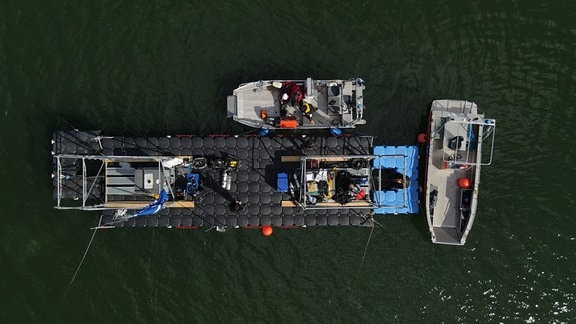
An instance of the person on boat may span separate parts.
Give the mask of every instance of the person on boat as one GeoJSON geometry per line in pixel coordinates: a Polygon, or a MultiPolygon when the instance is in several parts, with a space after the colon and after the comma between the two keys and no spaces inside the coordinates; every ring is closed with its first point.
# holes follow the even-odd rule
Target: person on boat
{"type": "Polygon", "coordinates": [[[303,98],[303,94],[301,89],[299,85],[291,81],[282,83],[281,92],[279,98],[279,100],[282,106],[286,105],[297,106],[301,106],[303,98]]]}
{"type": "Polygon", "coordinates": [[[357,184],[350,182],[348,186],[348,194],[351,198],[351,200],[363,200],[366,194],[364,190],[357,184]]]}
{"type": "Polygon", "coordinates": [[[339,188],[338,188],[336,193],[333,198],[334,200],[342,205],[343,205],[352,201],[352,199],[347,190],[344,189],[346,188],[341,187],[339,188]]]}
{"type": "Polygon", "coordinates": [[[399,190],[404,189],[404,187],[408,188],[410,184],[410,180],[408,176],[406,176],[406,180],[404,180],[404,177],[396,177],[390,180],[389,184],[385,187],[385,191],[395,191],[399,190]]]}
{"type": "Polygon", "coordinates": [[[384,191],[397,191],[406,188],[410,187],[410,179],[407,175],[406,177],[395,168],[393,169],[385,169],[387,170],[383,184],[384,191]]]}
{"type": "Polygon", "coordinates": [[[350,182],[344,187],[339,188],[334,198],[338,202],[343,205],[355,200],[362,200],[366,197],[366,193],[364,189],[360,188],[360,185],[350,182]]]}
{"type": "Polygon", "coordinates": [[[304,117],[306,117],[310,122],[310,124],[315,124],[314,120],[312,119],[313,117],[313,111],[315,110],[311,104],[305,102],[301,105],[300,106],[300,111],[304,117]]]}

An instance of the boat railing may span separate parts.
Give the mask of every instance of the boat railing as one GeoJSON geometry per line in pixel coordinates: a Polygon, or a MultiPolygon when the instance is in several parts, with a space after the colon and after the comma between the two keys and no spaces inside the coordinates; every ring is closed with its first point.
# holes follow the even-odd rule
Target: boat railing
{"type": "Polygon", "coordinates": [[[479,141],[479,148],[487,142],[489,146],[489,155],[483,155],[480,159],[480,163],[483,165],[490,165],[492,162],[494,150],[495,140],[496,121],[493,119],[485,119],[485,124],[479,126],[480,130],[479,141]],[[486,156],[486,158],[483,157],[486,156]]]}
{"type": "Polygon", "coordinates": [[[56,160],[56,172],[53,176],[55,180],[56,190],[56,209],[64,209],[96,210],[117,209],[106,206],[109,198],[106,191],[107,185],[107,167],[109,163],[116,162],[149,162],[156,163],[157,173],[163,179],[153,184],[158,192],[167,189],[174,198],[174,194],[170,185],[164,188],[164,183],[170,183],[167,173],[164,171],[166,162],[175,158],[174,157],[160,156],[115,156],[93,155],[59,154],[61,155],[53,155],[56,160]],[[94,161],[99,164],[98,169],[95,174],[91,175],[89,169],[88,161],[94,161]],[[75,194],[70,204],[64,204],[64,200],[68,201],[64,192],[65,188],[70,194],[75,194]],[[70,174],[65,170],[65,166],[74,167],[75,174],[70,174]],[[100,190],[105,190],[97,192],[96,188],[103,183],[100,190]]]}
{"type": "Polygon", "coordinates": [[[102,160],[96,175],[92,176],[88,175],[87,159],[83,156],[58,156],[53,156],[56,160],[56,172],[53,176],[55,180],[56,188],[56,208],[63,209],[89,209],[92,205],[97,206],[104,202],[101,196],[93,193],[94,188],[96,187],[99,181],[103,181],[105,177],[103,174],[105,164],[102,160]],[[63,201],[65,198],[64,190],[73,195],[71,206],[65,206],[63,201]],[[91,205],[87,204],[89,200],[93,200],[97,203],[91,205]],[[74,170],[66,170],[64,169],[74,167],[74,170]],[[77,174],[80,168],[82,174],[77,174]]]}
{"type": "MultiPolygon", "coordinates": [[[[300,193],[299,198],[299,207],[306,209],[326,209],[343,208],[366,209],[373,209],[374,205],[367,201],[360,201],[348,204],[341,204],[335,201],[327,203],[309,203],[308,180],[309,173],[316,171],[320,172],[325,171],[319,167],[320,163],[348,163],[358,161],[358,166],[353,166],[352,169],[356,168],[358,173],[356,176],[362,175],[366,177],[370,180],[371,176],[370,162],[378,156],[372,155],[353,155],[347,156],[335,155],[333,156],[302,156],[300,159],[300,179],[296,182],[300,193]],[[368,174],[361,174],[365,172],[368,174]]],[[[343,171],[347,168],[332,168],[331,172],[343,171]]],[[[366,195],[370,194],[370,189],[371,183],[366,183],[368,191],[366,195]]],[[[336,178],[331,180],[336,182],[336,178]]]]}
{"type": "Polygon", "coordinates": [[[459,168],[478,165],[490,165],[492,161],[494,144],[494,136],[496,124],[495,119],[479,119],[469,120],[448,120],[441,125],[444,129],[443,149],[442,158],[446,168],[458,167],[459,168]],[[488,140],[490,153],[486,155],[482,154],[483,145],[488,140]]]}
{"type": "Polygon", "coordinates": [[[301,163],[299,171],[300,180],[296,182],[300,193],[298,206],[304,209],[348,208],[370,209],[381,208],[404,208],[408,206],[408,190],[409,179],[405,172],[402,172],[402,182],[403,190],[394,191],[399,192],[402,196],[401,201],[397,204],[386,204],[383,195],[388,188],[383,188],[381,179],[383,178],[382,169],[392,168],[402,170],[408,170],[408,159],[407,155],[401,154],[383,154],[379,155],[365,155],[343,156],[304,156],[300,158],[301,163]],[[357,201],[348,204],[332,203],[317,203],[311,204],[308,199],[308,181],[307,177],[310,170],[319,170],[322,168],[313,167],[309,168],[312,164],[308,161],[315,161],[314,166],[318,165],[322,162],[342,162],[363,161],[364,166],[358,169],[359,173],[367,177],[368,181],[363,188],[368,191],[367,195],[374,194],[373,201],[367,201],[363,202],[357,201]],[[394,166],[388,165],[384,163],[385,159],[391,162],[390,158],[395,159],[401,159],[400,163],[394,161],[394,166]],[[373,171],[378,171],[377,180],[379,181],[375,181],[373,171]]]}
{"type": "MultiPolygon", "coordinates": [[[[364,97],[363,91],[365,87],[365,83],[363,79],[359,78],[353,78],[345,82],[352,82],[354,89],[354,98],[352,99],[353,107],[347,107],[351,116],[352,116],[351,121],[350,121],[344,125],[358,125],[365,124],[366,122],[363,117],[365,108],[363,95],[364,97]]],[[[350,104],[344,100],[341,100],[344,106],[350,104]]]]}
{"type": "MultiPolygon", "coordinates": [[[[378,163],[376,165],[378,172],[378,178],[382,180],[382,170],[387,168],[391,168],[391,165],[387,165],[383,162],[383,158],[391,158],[395,160],[401,159],[400,169],[398,167],[398,163],[394,163],[394,169],[408,170],[408,156],[403,154],[387,154],[383,155],[377,155],[378,159],[378,163]]],[[[378,197],[375,202],[375,207],[380,208],[403,208],[407,207],[408,203],[408,190],[409,179],[405,171],[402,175],[402,179],[403,187],[400,192],[402,196],[402,203],[397,205],[384,204],[385,199],[381,199],[384,197],[378,197]]],[[[387,188],[382,188],[382,182],[380,181],[377,183],[379,187],[374,189],[376,195],[380,195],[384,193],[387,188]]]]}

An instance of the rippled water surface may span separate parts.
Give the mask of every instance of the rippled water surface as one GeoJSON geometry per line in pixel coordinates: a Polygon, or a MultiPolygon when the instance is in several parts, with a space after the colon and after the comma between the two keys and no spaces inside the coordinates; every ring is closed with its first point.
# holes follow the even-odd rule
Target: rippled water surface
{"type": "Polygon", "coordinates": [[[4,322],[347,322],[521,322],[567,322],[576,320],[576,278],[575,162],[576,42],[576,2],[572,1],[84,1],[51,2],[5,0],[0,5],[0,190],[3,204],[0,229],[0,319],[4,322]],[[371,229],[346,227],[276,231],[271,238],[249,230],[233,230],[226,233],[153,229],[99,231],[75,281],[67,288],[91,236],[98,214],[60,211],[52,209],[50,139],[54,129],[102,129],[111,134],[134,135],[201,134],[237,132],[245,130],[225,118],[227,96],[238,83],[255,80],[305,78],[365,78],[369,122],[358,131],[377,135],[380,144],[413,144],[432,99],[447,98],[474,100],[487,115],[498,120],[496,148],[493,165],[484,169],[476,224],[465,247],[438,246],[430,243],[423,215],[379,217],[364,259],[363,254],[371,229]]]}

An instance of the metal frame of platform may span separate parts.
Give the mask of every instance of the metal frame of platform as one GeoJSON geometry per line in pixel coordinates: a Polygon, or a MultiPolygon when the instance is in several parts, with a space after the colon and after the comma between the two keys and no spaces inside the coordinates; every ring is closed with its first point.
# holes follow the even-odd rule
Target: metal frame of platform
{"type": "MultiPolygon", "coordinates": [[[[150,137],[106,137],[97,132],[61,131],[54,133],[53,143],[54,173],[54,195],[57,201],[64,199],[78,202],[77,209],[102,209],[103,216],[100,225],[112,227],[170,227],[174,228],[219,227],[257,227],[269,225],[278,227],[331,226],[373,226],[370,211],[350,205],[345,208],[304,210],[300,208],[283,207],[283,201],[290,201],[290,195],[276,191],[276,176],[279,171],[293,172],[281,163],[281,156],[330,155],[370,155],[374,138],[370,136],[328,136],[324,137],[302,136],[280,136],[274,137],[217,135],[204,137],[192,136],[150,137]],[[118,202],[98,202],[93,205],[87,204],[105,190],[95,182],[90,182],[84,167],[86,160],[109,161],[151,160],[159,165],[164,161],[177,156],[218,156],[225,154],[236,156],[241,161],[238,170],[232,173],[232,182],[230,190],[223,190],[217,175],[208,171],[203,174],[204,188],[200,203],[181,203],[180,208],[165,208],[155,215],[131,218],[119,221],[114,219],[118,202]],[[232,201],[240,201],[244,209],[234,212],[228,207],[232,201]],[[61,163],[67,161],[68,165],[61,163]]],[[[59,203],[57,208],[69,208],[59,203]]],[[[146,201],[153,201],[154,197],[147,197],[146,201]]]]}

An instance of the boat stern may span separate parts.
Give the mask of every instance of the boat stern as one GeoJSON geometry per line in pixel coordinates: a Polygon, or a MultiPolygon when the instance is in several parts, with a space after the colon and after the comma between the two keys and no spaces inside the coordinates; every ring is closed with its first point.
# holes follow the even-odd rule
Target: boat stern
{"type": "Polygon", "coordinates": [[[495,120],[486,118],[483,113],[479,111],[475,103],[459,100],[436,100],[432,103],[429,123],[425,189],[425,209],[432,243],[455,245],[464,245],[475,219],[481,166],[491,164],[493,155],[495,120]]]}
{"type": "Polygon", "coordinates": [[[237,116],[238,111],[237,110],[238,108],[237,103],[237,99],[236,95],[229,95],[227,98],[227,118],[232,118],[236,119],[235,116],[237,116]]]}

